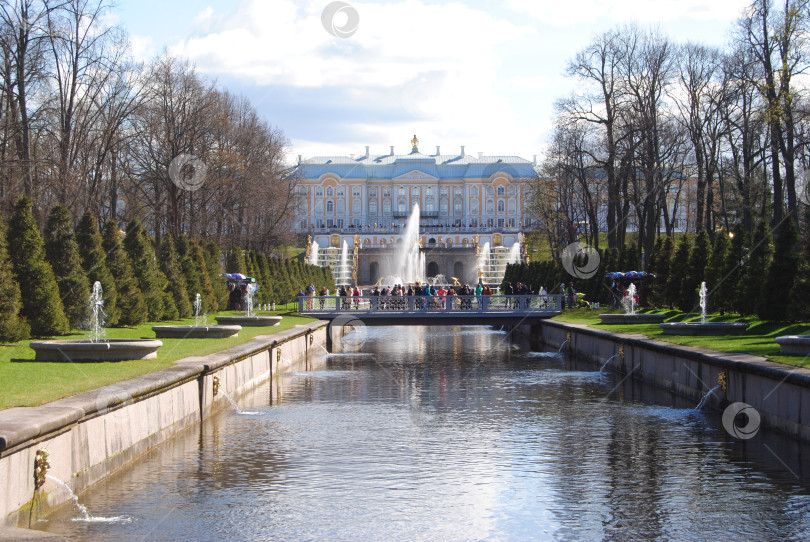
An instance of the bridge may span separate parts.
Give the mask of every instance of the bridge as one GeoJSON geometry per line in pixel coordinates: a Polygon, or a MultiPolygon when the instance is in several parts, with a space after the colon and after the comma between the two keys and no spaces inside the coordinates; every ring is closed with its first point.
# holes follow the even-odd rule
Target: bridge
{"type": "Polygon", "coordinates": [[[326,320],[339,320],[345,324],[358,320],[366,326],[414,325],[511,325],[528,324],[560,314],[564,307],[564,295],[501,295],[461,296],[455,295],[442,297],[426,296],[368,296],[362,297],[340,296],[303,296],[298,298],[299,312],[304,315],[326,320]]]}

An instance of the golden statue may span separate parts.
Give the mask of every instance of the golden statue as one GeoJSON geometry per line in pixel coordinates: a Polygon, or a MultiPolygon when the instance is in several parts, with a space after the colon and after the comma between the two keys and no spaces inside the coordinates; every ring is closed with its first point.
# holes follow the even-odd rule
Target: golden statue
{"type": "Polygon", "coordinates": [[[355,246],[359,245],[360,243],[360,239],[358,235],[355,235],[354,238],[354,242],[355,246]]]}
{"type": "Polygon", "coordinates": [[[412,151],[414,152],[418,152],[418,145],[419,141],[416,136],[415,134],[413,138],[411,141],[412,147],[412,151]]]}
{"type": "Polygon", "coordinates": [[[311,246],[312,242],[311,235],[307,235],[307,243],[305,255],[305,263],[309,263],[310,259],[311,250],[311,246]]]}

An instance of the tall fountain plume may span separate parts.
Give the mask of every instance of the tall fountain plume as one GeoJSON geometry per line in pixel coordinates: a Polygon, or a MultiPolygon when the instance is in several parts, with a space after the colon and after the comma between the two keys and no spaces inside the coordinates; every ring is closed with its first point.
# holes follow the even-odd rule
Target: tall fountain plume
{"type": "Polygon", "coordinates": [[[202,298],[200,293],[196,293],[195,300],[193,305],[195,321],[195,326],[200,325],[200,317],[202,310],[203,303],[202,298]]]}
{"type": "Polygon", "coordinates": [[[706,318],[707,302],[707,289],[705,281],[701,283],[699,292],[700,302],[699,300],[701,311],[701,323],[705,323],[706,318]]]}
{"type": "Polygon", "coordinates": [[[627,291],[627,295],[623,297],[621,302],[625,310],[625,314],[634,315],[635,313],[635,298],[637,291],[635,284],[631,283],[627,291]]]}
{"type": "Polygon", "coordinates": [[[349,257],[349,252],[348,243],[344,240],[343,242],[340,259],[338,277],[338,284],[348,285],[349,283],[350,270],[349,257]]]}
{"type": "Polygon", "coordinates": [[[507,259],[507,264],[513,264],[520,263],[521,255],[521,247],[520,242],[516,241],[510,248],[507,259]]]}
{"type": "Polygon", "coordinates": [[[310,258],[308,263],[312,265],[318,265],[319,249],[319,245],[316,241],[312,241],[310,249],[310,258]]]}
{"type": "Polygon", "coordinates": [[[418,204],[415,204],[406,225],[405,230],[401,244],[397,248],[395,268],[395,275],[405,284],[413,283],[417,281],[424,282],[425,256],[421,253],[419,243],[419,233],[420,211],[418,204]]]}
{"type": "Polygon", "coordinates": [[[478,264],[479,274],[480,280],[485,281],[490,270],[491,247],[489,242],[485,242],[481,249],[478,259],[478,264]]]}
{"type": "Polygon", "coordinates": [[[101,283],[97,281],[93,283],[92,293],[88,301],[90,340],[96,343],[104,337],[104,331],[103,327],[105,318],[105,314],[103,310],[103,292],[101,283]]]}

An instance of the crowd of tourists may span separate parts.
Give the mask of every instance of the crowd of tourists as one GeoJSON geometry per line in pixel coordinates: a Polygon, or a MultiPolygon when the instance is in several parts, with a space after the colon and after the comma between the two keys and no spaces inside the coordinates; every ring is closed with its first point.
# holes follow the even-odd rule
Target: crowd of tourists
{"type": "MultiPolygon", "coordinates": [[[[450,286],[425,284],[417,282],[409,285],[396,284],[389,287],[376,286],[366,294],[376,299],[376,303],[371,304],[379,310],[391,310],[396,311],[411,310],[411,302],[414,310],[432,309],[439,310],[447,308],[448,304],[456,304],[460,310],[473,309],[474,303],[478,310],[490,305],[484,297],[500,294],[503,298],[500,302],[505,303],[505,309],[529,309],[534,298],[528,296],[539,295],[539,306],[546,308],[551,305],[547,290],[543,287],[535,292],[529,285],[518,282],[514,286],[508,281],[501,292],[493,291],[491,287],[480,282],[474,288],[467,284],[450,286]]],[[[334,295],[340,299],[338,306],[343,310],[358,310],[362,303],[364,295],[362,290],[355,286],[339,286],[334,295]]],[[[330,292],[325,286],[318,290],[311,282],[307,287],[299,290],[297,297],[304,299],[308,310],[313,310],[316,299],[320,309],[324,309],[326,298],[330,296],[330,292]]]]}

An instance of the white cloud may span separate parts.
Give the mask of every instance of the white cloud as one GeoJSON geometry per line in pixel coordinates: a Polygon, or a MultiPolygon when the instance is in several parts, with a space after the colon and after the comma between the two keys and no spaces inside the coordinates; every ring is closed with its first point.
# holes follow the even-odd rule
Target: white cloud
{"type": "Polygon", "coordinates": [[[546,23],[563,26],[594,22],[606,18],[616,22],[628,20],[636,20],[650,22],[663,22],[683,18],[699,20],[728,20],[737,18],[741,13],[743,8],[749,4],[748,0],[716,0],[711,2],[704,0],[581,0],[572,4],[561,2],[538,2],[534,0],[508,0],[507,4],[510,8],[527,14],[546,23]]]}
{"type": "MultiPolygon", "coordinates": [[[[361,109],[369,105],[383,112],[375,125],[367,118],[346,124],[350,135],[341,147],[361,153],[366,143],[378,146],[378,153],[387,152],[390,144],[402,143],[402,151],[414,132],[434,146],[452,143],[456,153],[460,144],[489,146],[488,152],[515,153],[513,145],[519,138],[523,149],[534,128],[520,128],[522,117],[500,92],[497,71],[502,62],[496,50],[499,45],[534,34],[530,27],[514,25],[492,14],[459,4],[429,5],[417,0],[405,0],[388,4],[353,2],[359,16],[359,29],[350,39],[331,36],[321,23],[322,3],[284,0],[248,0],[240,4],[232,15],[211,22],[210,34],[187,38],[169,50],[194,61],[201,72],[245,79],[259,85],[341,89],[342,103],[331,104],[334,108],[361,109]],[[366,141],[350,141],[354,137],[365,137],[366,141]],[[394,114],[386,119],[385,109],[394,114]]],[[[310,154],[311,141],[295,141],[296,153],[310,154]]],[[[319,155],[331,146],[323,142],[319,155]]],[[[333,121],[323,118],[325,125],[333,121]]]]}
{"type": "Polygon", "coordinates": [[[130,47],[130,51],[133,58],[137,61],[147,61],[153,58],[158,52],[152,36],[129,35],[130,47]]]}

